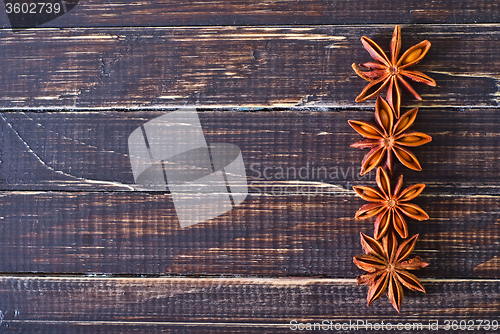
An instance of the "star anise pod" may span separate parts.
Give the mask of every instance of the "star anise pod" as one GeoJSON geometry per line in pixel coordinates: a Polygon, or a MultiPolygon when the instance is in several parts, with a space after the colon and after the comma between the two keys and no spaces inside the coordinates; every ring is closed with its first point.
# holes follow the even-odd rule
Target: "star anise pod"
{"type": "Polygon", "coordinates": [[[415,291],[420,291],[425,293],[425,290],[416,276],[406,270],[417,270],[425,267],[429,264],[422,261],[421,257],[415,257],[411,259],[407,259],[414,249],[419,234],[415,235],[399,244],[394,233],[390,232],[382,239],[382,243],[362,233],[361,234],[361,244],[366,255],[362,255],[354,257],[353,261],[359,268],[369,273],[362,275],[357,278],[357,284],[369,284],[369,289],[367,299],[368,306],[382,295],[387,289],[387,295],[394,308],[399,312],[400,310],[403,298],[403,286],[415,291]]]}
{"type": "Polygon", "coordinates": [[[354,62],[352,66],[355,72],[362,78],[370,82],[356,98],[356,102],[361,102],[376,96],[381,92],[384,87],[388,86],[386,97],[389,103],[396,113],[396,118],[400,117],[401,94],[398,82],[404,85],[416,99],[421,100],[420,96],[403,77],[403,76],[417,82],[421,82],[431,86],[436,86],[436,82],[431,78],[423,73],[418,71],[409,71],[407,68],[419,62],[426,54],[431,46],[430,42],[425,40],[417,44],[410,48],[398,59],[401,46],[401,27],[396,25],[391,41],[390,48],[391,60],[386,54],[374,41],[365,36],[361,38],[362,43],[364,47],[377,62],[367,62],[359,66],[369,71],[361,71],[354,62]]]}
{"type": "Polygon", "coordinates": [[[395,118],[393,110],[385,100],[379,96],[377,99],[375,109],[375,119],[377,124],[356,120],[348,120],[351,127],[366,139],[355,143],[350,146],[363,149],[367,148],[371,149],[365,156],[362,162],[361,175],[363,175],[380,165],[385,157],[385,166],[392,174],[393,166],[393,152],[402,164],[411,169],[419,171],[422,169],[415,155],[408,149],[403,147],[416,147],[430,142],[432,138],[426,134],[419,132],[410,132],[406,131],[412,126],[417,116],[418,108],[415,108],[402,115],[394,125],[395,118]]]}
{"type": "Polygon", "coordinates": [[[362,220],[378,215],[374,225],[374,236],[377,240],[384,236],[392,225],[402,238],[408,238],[408,229],[404,215],[420,221],[429,219],[428,214],[418,206],[408,202],[417,197],[425,188],[425,184],[418,184],[410,186],[403,190],[401,190],[403,182],[403,175],[399,176],[397,183],[393,191],[391,189],[391,183],[388,174],[379,166],[376,176],[376,182],[380,191],[370,187],[364,186],[353,186],[354,191],[363,199],[372,203],[363,205],[355,214],[355,218],[362,220]]]}

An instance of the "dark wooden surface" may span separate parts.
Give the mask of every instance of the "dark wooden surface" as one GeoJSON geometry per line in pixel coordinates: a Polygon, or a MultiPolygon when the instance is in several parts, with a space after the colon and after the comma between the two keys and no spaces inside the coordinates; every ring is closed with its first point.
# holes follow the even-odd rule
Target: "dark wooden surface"
{"type": "MultiPolygon", "coordinates": [[[[129,161],[127,140],[130,133],[142,124],[164,114],[167,110],[158,111],[144,110],[125,112],[110,111],[100,112],[51,112],[17,111],[5,112],[0,115],[0,128],[3,134],[0,144],[2,178],[0,182],[0,190],[107,191],[134,191],[134,181],[129,161]]],[[[263,192],[264,185],[290,181],[301,181],[312,186],[317,183],[350,191],[349,195],[354,194],[350,186],[373,182],[375,173],[362,177],[358,176],[362,158],[368,152],[348,146],[361,138],[346,122],[350,119],[373,120],[373,111],[350,108],[343,110],[330,108],[315,112],[310,108],[277,110],[200,110],[198,114],[207,142],[222,142],[233,143],[241,148],[249,181],[255,184],[256,192],[263,192]],[[310,171],[294,178],[291,172],[288,178],[277,175],[279,168],[304,168],[309,166],[310,171]],[[329,171],[327,177],[311,174],[313,168],[325,167],[329,171]],[[265,175],[264,168],[269,168],[265,175]]],[[[498,131],[500,124],[497,108],[420,108],[413,130],[427,132],[433,139],[432,143],[413,149],[423,167],[423,172],[413,172],[396,163],[396,172],[405,174],[407,183],[427,183],[425,194],[466,196],[499,194],[500,168],[496,162],[500,159],[498,131]]]]}
{"type": "MultiPolygon", "coordinates": [[[[370,1],[134,1],[81,1],[72,11],[35,29],[11,31],[4,11],[0,19],[0,141],[0,330],[15,333],[290,333],[290,322],[357,321],[405,323],[454,320],[500,320],[500,272],[499,102],[500,5],[483,1],[370,1]],[[351,185],[375,183],[373,174],[361,179],[357,175],[364,152],[348,146],[360,137],[346,124],[348,119],[370,119],[374,100],[356,104],[353,100],[367,82],[357,77],[349,65],[370,60],[359,39],[363,34],[371,37],[387,50],[395,23],[403,23],[403,49],[428,38],[433,48],[417,68],[437,80],[438,88],[414,85],[425,101],[417,101],[405,92],[403,108],[421,107],[414,129],[430,134],[434,141],[415,150],[424,170],[416,173],[397,166],[396,173],[404,173],[406,184],[425,182],[428,186],[416,201],[432,218],[424,222],[410,222],[410,232],[421,234],[415,253],[431,263],[419,273],[428,294],[406,291],[401,314],[396,313],[385,297],[366,308],[366,286],[356,286],[354,278],[361,273],[352,262],[352,256],[360,254],[359,231],[371,233],[371,221],[357,221],[352,217],[363,201],[355,196],[351,185]],[[207,142],[228,142],[241,147],[251,188],[248,198],[231,212],[204,223],[180,229],[169,192],[140,190],[133,182],[126,138],[136,127],[177,107],[197,107],[207,142]],[[279,169],[308,167],[325,167],[334,173],[326,177],[279,177],[279,169]],[[267,167],[272,175],[262,174],[267,167]]],[[[417,332],[436,333],[427,327],[417,332]]]]}
{"type": "MultiPolygon", "coordinates": [[[[4,87],[0,102],[2,108],[70,109],[103,108],[146,108],[176,107],[194,105],[200,107],[331,107],[372,108],[373,100],[356,104],[353,99],[366,84],[350,67],[353,62],[365,62],[372,59],[361,45],[360,36],[369,35],[388,49],[393,25],[310,26],[264,27],[220,26],[208,27],[112,28],[33,29],[13,32],[9,30],[0,31],[0,71],[5,74],[0,77],[0,85],[4,87]]],[[[418,103],[408,93],[404,95],[405,106],[454,107],[492,107],[498,105],[498,70],[493,64],[500,51],[500,25],[495,24],[479,25],[420,25],[403,27],[403,49],[407,48],[425,39],[431,39],[433,45],[425,61],[414,68],[427,73],[437,81],[439,89],[415,83],[415,88],[425,100],[418,103]]]]}
{"type": "MultiPolygon", "coordinates": [[[[397,314],[383,301],[374,302],[377,307],[365,308],[365,289],[355,285],[354,280],[302,278],[289,279],[249,278],[209,278],[205,279],[181,278],[34,278],[3,277],[0,281],[4,305],[9,305],[3,312],[3,328],[14,332],[45,333],[64,330],[68,332],[101,332],[120,333],[131,330],[138,333],[156,332],[235,333],[279,333],[290,332],[290,321],[320,323],[324,320],[342,323],[362,321],[374,323],[383,320],[394,324],[419,323],[427,327],[430,320],[440,322],[442,331],[447,319],[466,319],[470,317],[470,309],[476,309],[474,316],[483,319],[498,319],[498,294],[500,287],[497,280],[450,280],[446,281],[424,280],[428,292],[425,296],[407,292],[408,297],[416,300],[411,306],[404,307],[401,314],[397,314]],[[479,290],[490,293],[483,296],[471,292],[479,290]]],[[[360,324],[359,332],[365,332],[360,324]]]]}
{"type": "MultiPolygon", "coordinates": [[[[497,23],[500,16],[500,5],[494,1],[481,0],[475,1],[445,0],[403,1],[379,0],[359,2],[336,0],[273,1],[267,0],[243,0],[231,1],[219,0],[215,1],[161,0],[150,1],[142,0],[131,2],[114,0],[80,0],[77,6],[63,16],[44,24],[44,27],[93,27],[165,26],[236,25],[278,25],[331,24],[342,25],[353,24],[410,23],[415,24],[438,23],[497,23]]],[[[3,27],[10,27],[5,15],[1,23],[3,27]]]]}
{"type": "MultiPolygon", "coordinates": [[[[126,137],[139,125],[164,113],[159,111],[71,113],[49,112],[10,112],[2,114],[2,185],[4,206],[0,210],[4,230],[0,237],[3,252],[18,255],[0,263],[0,271],[11,272],[147,274],[158,275],[167,273],[189,275],[225,274],[289,276],[355,277],[359,272],[351,258],[359,252],[359,231],[371,233],[372,223],[352,219],[352,215],[363,202],[353,194],[352,185],[374,184],[374,173],[361,179],[358,175],[363,151],[348,147],[359,136],[347,125],[347,118],[372,118],[371,111],[314,112],[296,111],[254,112],[204,111],[200,116],[208,142],[229,142],[239,146],[245,159],[251,194],[244,203],[226,215],[188,229],[180,229],[169,193],[136,191],[130,167],[126,137]],[[298,169],[311,167],[300,176],[278,174],[281,167],[298,169]],[[328,177],[312,175],[312,167],[328,168],[328,177]]],[[[499,224],[498,193],[499,171],[494,162],[500,159],[496,130],[500,125],[495,109],[473,108],[460,112],[455,109],[440,111],[422,108],[414,129],[425,131],[434,138],[430,145],[415,150],[425,170],[419,173],[403,170],[407,183],[428,182],[425,193],[416,201],[432,216],[428,221],[411,223],[410,232],[421,234],[418,251],[434,264],[421,272],[424,276],[453,278],[496,277],[498,270],[483,265],[498,255],[499,224]],[[481,148],[481,157],[474,151],[474,147],[481,148]],[[463,253],[464,244],[470,249],[470,253],[463,253]],[[448,266],[437,265],[447,260],[448,266]]]]}

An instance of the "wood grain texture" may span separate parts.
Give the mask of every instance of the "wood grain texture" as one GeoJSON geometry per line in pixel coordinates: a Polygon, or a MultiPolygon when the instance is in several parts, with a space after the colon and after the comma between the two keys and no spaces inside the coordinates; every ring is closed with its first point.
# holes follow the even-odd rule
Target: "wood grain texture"
{"type": "MultiPolygon", "coordinates": [[[[473,2],[456,0],[422,1],[401,1],[396,4],[388,0],[378,0],[366,2],[331,0],[282,1],[248,0],[230,1],[224,0],[212,1],[204,0],[195,2],[183,0],[165,0],[147,1],[143,0],[131,2],[115,0],[90,0],[80,1],[77,6],[65,15],[43,25],[47,27],[102,27],[117,26],[122,27],[143,26],[256,25],[353,24],[408,23],[482,23],[497,22],[500,16],[500,6],[495,2],[482,0],[473,2]]],[[[0,27],[9,27],[8,20],[3,20],[0,27]]]]}
{"type": "MultiPolygon", "coordinates": [[[[323,0],[289,1],[200,1],[166,0],[129,2],[93,0],[83,1],[72,11],[38,29],[15,31],[0,29],[0,199],[0,331],[18,333],[288,333],[290,319],[306,322],[358,320],[427,323],[431,320],[500,320],[500,246],[498,140],[499,73],[495,65],[499,59],[500,4],[483,1],[400,1],[377,0],[366,2],[323,0]],[[431,264],[417,273],[429,293],[407,292],[401,315],[395,312],[385,298],[366,308],[366,287],[355,286],[354,277],[362,273],[352,262],[352,256],[360,254],[359,231],[372,234],[372,221],[356,221],[352,216],[364,202],[353,195],[352,184],[374,184],[374,174],[360,180],[356,173],[364,152],[347,147],[359,137],[346,124],[347,119],[371,117],[373,101],[355,104],[353,99],[367,83],[353,73],[349,64],[371,60],[358,39],[363,35],[370,36],[387,50],[394,23],[404,23],[403,50],[426,38],[434,45],[424,60],[416,68],[437,79],[438,88],[413,85],[425,100],[420,103],[404,93],[404,108],[421,107],[415,128],[430,134],[434,142],[415,150],[425,170],[421,174],[397,168],[407,183],[427,182],[426,190],[415,202],[430,214],[428,222],[410,222],[410,233],[420,233],[416,253],[431,264]],[[203,107],[200,118],[207,141],[231,143],[241,148],[250,182],[250,194],[240,206],[210,221],[181,230],[169,191],[144,191],[133,184],[126,139],[135,128],[175,107],[203,107]],[[312,166],[329,168],[328,176],[275,174],[284,169],[298,170],[312,166]]],[[[0,27],[9,27],[5,13],[0,11],[0,27]]]]}
{"type": "MultiPolygon", "coordinates": [[[[360,180],[358,164],[364,152],[347,146],[359,138],[348,126],[347,118],[372,118],[372,111],[310,112],[300,111],[252,112],[207,111],[198,113],[208,142],[228,142],[240,146],[246,164],[250,194],[243,204],[217,219],[186,229],[180,229],[170,194],[166,192],[143,192],[135,190],[128,157],[127,138],[132,131],[145,122],[161,115],[164,111],[122,112],[10,112],[0,114],[2,197],[0,246],[5,257],[0,263],[0,272],[151,274],[155,275],[168,273],[189,275],[228,274],[252,275],[353,277],[361,273],[352,263],[352,257],[360,253],[358,232],[372,233],[371,221],[356,221],[352,216],[363,203],[351,190],[353,184],[374,184],[374,174],[360,180]],[[328,168],[328,179],[311,173],[313,166],[328,168]],[[300,174],[279,174],[281,169],[305,172],[300,174]]],[[[425,277],[500,277],[500,267],[496,259],[500,250],[497,241],[500,235],[497,208],[500,204],[498,194],[499,171],[495,163],[499,158],[496,130],[499,126],[495,108],[461,110],[421,109],[415,128],[433,135],[434,141],[416,151],[425,170],[419,174],[399,167],[395,171],[405,173],[407,183],[428,182],[427,190],[415,201],[431,215],[430,221],[410,223],[410,233],[421,233],[417,252],[432,264],[420,273],[425,277]]]]}
{"type": "MultiPolygon", "coordinates": [[[[0,114],[0,156],[0,190],[85,191],[134,191],[134,181],[129,160],[128,137],[137,127],[168,112],[164,110],[133,112],[5,112],[0,114]]],[[[373,120],[373,110],[326,110],[318,112],[301,109],[283,111],[236,112],[228,110],[205,110],[198,113],[208,143],[231,143],[240,146],[245,163],[247,175],[255,193],[273,192],[272,186],[300,185],[312,187],[301,191],[316,193],[319,186],[343,194],[353,186],[374,181],[374,173],[359,178],[360,162],[366,151],[348,147],[361,138],[346,122],[350,119],[373,120]]],[[[427,183],[426,194],[441,195],[500,195],[500,168],[497,163],[500,158],[498,129],[500,125],[497,108],[439,109],[421,108],[413,129],[432,135],[433,142],[413,150],[424,168],[422,172],[411,171],[396,163],[396,173],[403,173],[408,183],[427,183]]]]}
{"type": "MultiPolygon", "coordinates": [[[[15,32],[4,30],[0,31],[0,46],[3,51],[0,57],[0,83],[4,88],[0,97],[0,107],[4,109],[15,108],[155,108],[181,106],[215,107],[226,106],[250,106],[355,107],[354,98],[367,83],[353,72],[350,66],[352,62],[364,62],[371,59],[359,41],[360,36],[369,35],[387,49],[393,25],[376,26],[228,27],[154,28],[109,28],[37,29],[15,32]]],[[[414,84],[425,100],[417,105],[437,107],[494,107],[498,105],[498,72],[492,64],[498,61],[500,37],[498,25],[425,25],[403,27],[403,49],[425,39],[431,40],[433,46],[423,62],[415,67],[434,77],[438,84],[438,88],[414,84]]],[[[405,93],[405,107],[415,106],[418,102],[405,93]]],[[[355,106],[372,107],[374,101],[368,101],[355,106]]]]}
{"type": "MultiPolygon", "coordinates": [[[[35,278],[1,277],[0,304],[3,311],[2,329],[16,331],[44,333],[49,329],[62,333],[61,329],[79,326],[81,332],[91,332],[96,326],[111,327],[111,333],[117,333],[117,329],[136,328],[142,333],[147,327],[168,332],[189,331],[202,332],[245,332],[268,333],[287,330],[292,319],[302,322],[320,322],[325,319],[340,322],[362,320],[371,322],[418,323],[428,325],[430,320],[439,320],[443,326],[445,319],[462,319],[470,315],[469,310],[474,308],[477,319],[498,319],[499,307],[497,295],[500,290],[499,281],[483,280],[472,281],[462,280],[436,281],[423,281],[428,293],[406,292],[403,313],[399,314],[391,307],[385,297],[367,308],[365,299],[366,287],[356,286],[354,280],[315,279],[311,278],[302,279],[214,278],[210,279],[168,278],[35,278]]],[[[433,332],[425,329],[419,333],[433,332]]]]}
{"type": "MultiPolygon", "coordinates": [[[[353,196],[258,196],[252,193],[242,204],[225,215],[192,227],[180,229],[170,195],[139,193],[93,193],[9,192],[2,194],[0,249],[2,256],[0,267],[1,272],[81,273],[143,274],[230,275],[354,277],[362,273],[352,262],[352,257],[361,254],[359,232],[372,234],[373,222],[355,220],[352,216],[363,202],[353,196]]],[[[421,233],[415,254],[425,258],[431,265],[418,273],[420,277],[442,277],[446,278],[467,277],[499,277],[500,269],[495,259],[499,252],[500,225],[496,208],[500,205],[498,198],[475,196],[471,198],[426,196],[415,202],[424,208],[432,218],[426,222],[410,222],[410,233],[421,233]]]]}

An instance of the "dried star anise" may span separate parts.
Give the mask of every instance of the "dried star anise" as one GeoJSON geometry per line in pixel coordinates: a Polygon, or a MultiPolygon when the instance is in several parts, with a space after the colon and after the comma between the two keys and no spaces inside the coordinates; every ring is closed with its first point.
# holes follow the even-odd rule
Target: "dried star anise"
{"type": "Polygon", "coordinates": [[[416,99],[420,100],[422,99],[419,95],[403,77],[404,76],[414,81],[424,83],[430,86],[436,86],[436,82],[431,78],[423,73],[418,71],[408,71],[407,68],[419,62],[425,55],[428,51],[431,45],[429,41],[425,40],[417,44],[410,48],[398,59],[401,46],[401,27],[396,25],[392,38],[390,46],[391,59],[389,59],[384,51],[372,40],[365,36],[361,38],[362,43],[364,47],[377,62],[367,62],[359,66],[369,71],[361,71],[353,62],[352,67],[357,74],[362,78],[370,82],[356,98],[356,102],[361,102],[376,96],[388,85],[386,97],[389,103],[396,113],[396,118],[400,117],[401,93],[398,81],[405,86],[416,99]]]}
{"type": "Polygon", "coordinates": [[[357,212],[355,216],[356,219],[366,219],[378,215],[375,224],[374,236],[377,240],[384,236],[392,225],[402,238],[408,238],[408,228],[405,220],[404,215],[420,221],[430,219],[425,211],[415,204],[407,203],[411,200],[417,197],[425,188],[425,184],[418,184],[410,186],[403,190],[401,190],[403,182],[403,175],[399,176],[397,183],[393,191],[391,189],[391,184],[390,179],[386,172],[380,167],[377,169],[376,180],[380,192],[370,187],[362,186],[355,186],[353,187],[357,194],[363,199],[372,203],[363,205],[357,212]]]}
{"type": "Polygon", "coordinates": [[[413,125],[419,108],[415,108],[402,115],[394,125],[395,118],[393,110],[385,100],[379,96],[376,101],[375,114],[376,124],[357,120],[348,120],[351,127],[366,139],[356,142],[350,146],[363,149],[367,148],[371,149],[365,156],[362,162],[361,175],[365,174],[379,166],[385,157],[385,166],[392,174],[393,166],[393,152],[402,164],[411,169],[419,171],[422,169],[416,157],[410,150],[403,147],[416,147],[430,142],[432,138],[424,133],[406,131],[413,125]]]}
{"type": "Polygon", "coordinates": [[[392,231],[382,239],[382,243],[362,233],[361,234],[361,244],[366,255],[362,255],[354,257],[353,261],[359,268],[369,273],[362,275],[357,278],[357,283],[369,285],[367,300],[368,305],[378,298],[387,290],[387,295],[394,308],[399,312],[403,298],[403,290],[402,285],[414,291],[420,291],[425,293],[425,289],[421,284],[416,276],[406,270],[417,270],[425,267],[429,264],[424,262],[418,257],[407,259],[415,246],[418,234],[402,242],[399,246],[395,235],[392,231]]]}
{"type": "Polygon", "coordinates": [[[386,101],[379,95],[375,104],[375,123],[355,120],[348,120],[351,127],[365,138],[350,146],[370,150],[363,159],[360,174],[364,175],[377,167],[376,180],[379,190],[365,186],[353,186],[355,192],[366,201],[371,202],[362,206],[356,213],[356,219],[365,219],[377,216],[374,225],[374,239],[361,232],[361,244],[366,255],[355,256],[353,260],[358,267],[369,272],[357,278],[357,283],[369,285],[367,300],[369,305],[386,291],[389,299],[396,310],[400,311],[403,295],[403,286],[412,290],[426,292],[417,277],[407,271],[425,268],[428,264],[418,257],[409,258],[415,246],[418,235],[410,237],[405,216],[418,220],[425,220],[429,218],[426,212],[417,205],[408,203],[423,191],[425,184],[412,185],[403,190],[403,175],[399,177],[393,189],[390,182],[393,172],[393,153],[404,166],[419,171],[423,168],[409,148],[429,143],[433,138],[423,133],[409,130],[417,116],[418,108],[413,109],[400,116],[401,96],[399,84],[403,84],[417,99],[422,100],[403,77],[432,86],[437,86],[433,79],[418,71],[407,71],[408,67],[418,62],[425,56],[431,45],[428,41],[424,41],[410,48],[400,57],[401,39],[401,28],[397,25],[392,36],[390,59],[376,43],[364,36],[361,39],[365,48],[376,61],[359,65],[367,71],[361,71],[355,64],[351,65],[358,75],[370,82],[356,99],[357,103],[376,96],[388,85],[386,101]],[[403,239],[399,242],[398,235],[403,239]]]}

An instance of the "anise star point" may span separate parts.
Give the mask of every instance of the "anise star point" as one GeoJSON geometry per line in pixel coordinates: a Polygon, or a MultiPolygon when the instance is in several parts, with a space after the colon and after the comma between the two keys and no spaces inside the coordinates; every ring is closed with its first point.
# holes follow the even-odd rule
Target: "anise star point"
{"type": "Polygon", "coordinates": [[[408,272],[408,270],[418,270],[429,265],[418,257],[408,259],[415,246],[419,234],[417,234],[399,244],[394,233],[392,232],[385,235],[381,242],[361,233],[361,242],[365,255],[355,256],[352,261],[361,269],[368,273],[357,277],[357,283],[370,285],[367,297],[367,302],[368,306],[375,300],[379,298],[386,291],[389,299],[396,310],[400,312],[403,296],[403,286],[415,291],[426,292],[424,288],[416,276],[408,272]]]}
{"type": "Polygon", "coordinates": [[[421,221],[429,219],[428,214],[418,206],[409,202],[418,196],[425,189],[425,184],[418,184],[410,186],[402,190],[403,176],[399,176],[396,186],[392,189],[390,179],[387,173],[379,166],[376,176],[376,180],[379,190],[365,186],[354,186],[353,188],[359,196],[370,203],[362,206],[356,213],[355,218],[362,220],[377,216],[374,226],[374,238],[377,240],[387,234],[391,226],[403,238],[408,238],[408,228],[405,217],[409,217],[421,221]]]}
{"type": "Polygon", "coordinates": [[[417,158],[408,147],[415,147],[420,146],[432,141],[432,137],[420,132],[413,132],[407,131],[413,124],[417,116],[418,108],[414,108],[403,115],[395,122],[394,111],[387,102],[379,96],[377,99],[375,109],[375,116],[376,124],[358,120],[349,120],[348,122],[355,131],[365,138],[351,145],[353,147],[370,150],[365,156],[363,160],[360,174],[363,175],[383,164],[392,174],[393,166],[393,153],[403,165],[413,170],[420,171],[422,168],[417,158]]]}
{"type": "Polygon", "coordinates": [[[430,86],[436,86],[436,81],[423,73],[418,71],[410,71],[407,68],[419,62],[426,54],[430,48],[431,44],[429,41],[425,40],[417,44],[405,51],[401,57],[399,57],[401,46],[401,26],[396,26],[391,40],[390,49],[391,58],[389,58],[379,45],[369,38],[364,35],[361,40],[364,47],[370,54],[376,62],[369,62],[358,65],[367,71],[362,71],[354,62],[352,65],[353,70],[362,78],[370,82],[356,98],[356,102],[361,102],[376,96],[386,87],[388,87],[386,95],[387,100],[396,113],[396,118],[399,118],[400,114],[401,97],[400,84],[402,84],[416,99],[421,100],[420,96],[404,78],[405,77],[417,82],[421,82],[430,86]]]}

